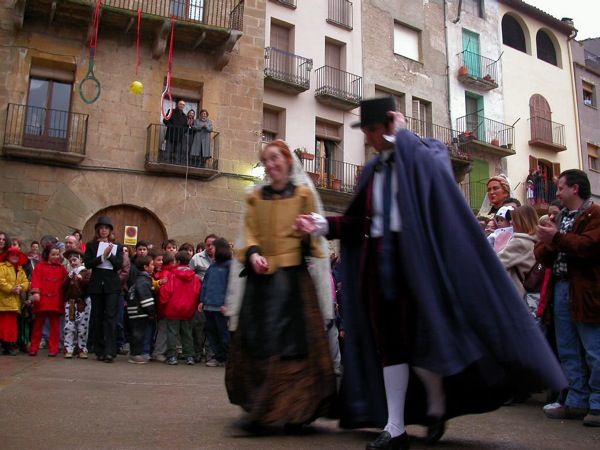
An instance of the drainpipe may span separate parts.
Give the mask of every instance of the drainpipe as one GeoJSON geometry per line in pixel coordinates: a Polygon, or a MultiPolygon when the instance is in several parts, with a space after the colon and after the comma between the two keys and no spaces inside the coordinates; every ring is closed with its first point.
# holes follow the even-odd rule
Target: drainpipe
{"type": "Polygon", "coordinates": [[[567,48],[569,60],[571,85],[573,94],[572,98],[574,111],[576,140],[578,150],[578,160],[579,168],[584,169],[583,160],[583,152],[580,129],[580,122],[577,98],[578,95],[576,83],[573,57],[571,47],[571,41],[577,36],[578,30],[574,28],[572,20],[567,18],[563,18],[562,21],[573,26],[573,30],[567,41],[567,48]]]}
{"type": "Polygon", "coordinates": [[[449,53],[448,38],[448,1],[444,0],[444,5],[443,9],[444,15],[445,44],[446,55],[447,61],[446,73],[447,91],[448,117],[449,121],[450,129],[453,129],[451,109],[451,102],[450,79],[450,63],[449,59],[450,57],[449,53]]]}

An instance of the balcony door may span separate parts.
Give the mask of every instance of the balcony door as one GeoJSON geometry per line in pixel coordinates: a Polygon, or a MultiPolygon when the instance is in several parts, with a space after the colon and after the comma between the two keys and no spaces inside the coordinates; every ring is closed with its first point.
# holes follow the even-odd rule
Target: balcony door
{"type": "Polygon", "coordinates": [[[542,96],[538,94],[534,94],[529,100],[530,113],[531,139],[537,139],[548,142],[553,142],[552,135],[551,111],[547,100],[542,96]]]}
{"type": "Polygon", "coordinates": [[[195,21],[202,21],[204,12],[204,0],[171,0],[170,7],[170,15],[178,17],[195,21]]]}
{"type": "Polygon", "coordinates": [[[26,118],[23,143],[26,146],[62,151],[67,151],[69,131],[69,113],[71,101],[72,84],[57,81],[34,78],[30,78],[28,96],[26,118]]]}
{"type": "Polygon", "coordinates": [[[485,135],[484,112],[483,97],[470,93],[466,93],[465,96],[466,120],[466,131],[471,132],[474,139],[481,140],[486,140],[485,135]]]}
{"type": "Polygon", "coordinates": [[[294,64],[293,49],[291,41],[292,30],[284,25],[272,22],[270,33],[270,46],[272,50],[269,55],[268,68],[268,75],[284,81],[294,82],[297,69],[294,64]]]}
{"type": "Polygon", "coordinates": [[[463,29],[463,41],[464,59],[464,63],[468,68],[469,75],[481,77],[481,70],[479,57],[480,53],[480,47],[479,34],[463,29]]]}
{"type": "Polygon", "coordinates": [[[333,94],[341,97],[345,97],[347,92],[345,80],[342,70],[342,47],[326,40],[325,47],[325,65],[328,67],[326,77],[325,83],[333,90],[333,94]]]}

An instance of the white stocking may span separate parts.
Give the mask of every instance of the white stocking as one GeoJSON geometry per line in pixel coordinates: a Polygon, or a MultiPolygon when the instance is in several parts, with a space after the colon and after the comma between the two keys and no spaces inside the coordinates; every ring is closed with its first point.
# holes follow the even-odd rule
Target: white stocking
{"type": "Polygon", "coordinates": [[[429,370],[417,367],[413,367],[414,371],[423,384],[427,394],[427,416],[440,419],[445,413],[445,395],[443,387],[442,378],[439,374],[429,371],[429,370]]]}
{"type": "Polygon", "coordinates": [[[405,400],[409,377],[409,368],[408,364],[397,364],[399,365],[388,366],[383,368],[383,373],[388,412],[388,420],[384,431],[389,432],[392,437],[397,437],[405,432],[404,416],[405,400]]]}

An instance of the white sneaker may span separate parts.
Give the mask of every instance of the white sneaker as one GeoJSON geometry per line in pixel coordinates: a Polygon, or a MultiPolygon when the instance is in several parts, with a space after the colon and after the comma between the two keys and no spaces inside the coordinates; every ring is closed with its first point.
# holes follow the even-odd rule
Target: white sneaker
{"type": "Polygon", "coordinates": [[[46,349],[48,346],[48,344],[46,340],[44,339],[42,339],[39,346],[39,349],[46,349]]]}
{"type": "Polygon", "coordinates": [[[557,402],[549,404],[548,404],[543,407],[543,409],[544,411],[557,409],[562,407],[563,405],[557,402]]]}

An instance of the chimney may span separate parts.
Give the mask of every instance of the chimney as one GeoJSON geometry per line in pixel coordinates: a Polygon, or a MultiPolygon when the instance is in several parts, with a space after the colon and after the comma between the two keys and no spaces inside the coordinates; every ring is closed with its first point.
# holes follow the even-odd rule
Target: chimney
{"type": "Polygon", "coordinates": [[[564,17],[561,20],[564,24],[572,28],[574,28],[574,22],[572,18],[564,17]]]}

